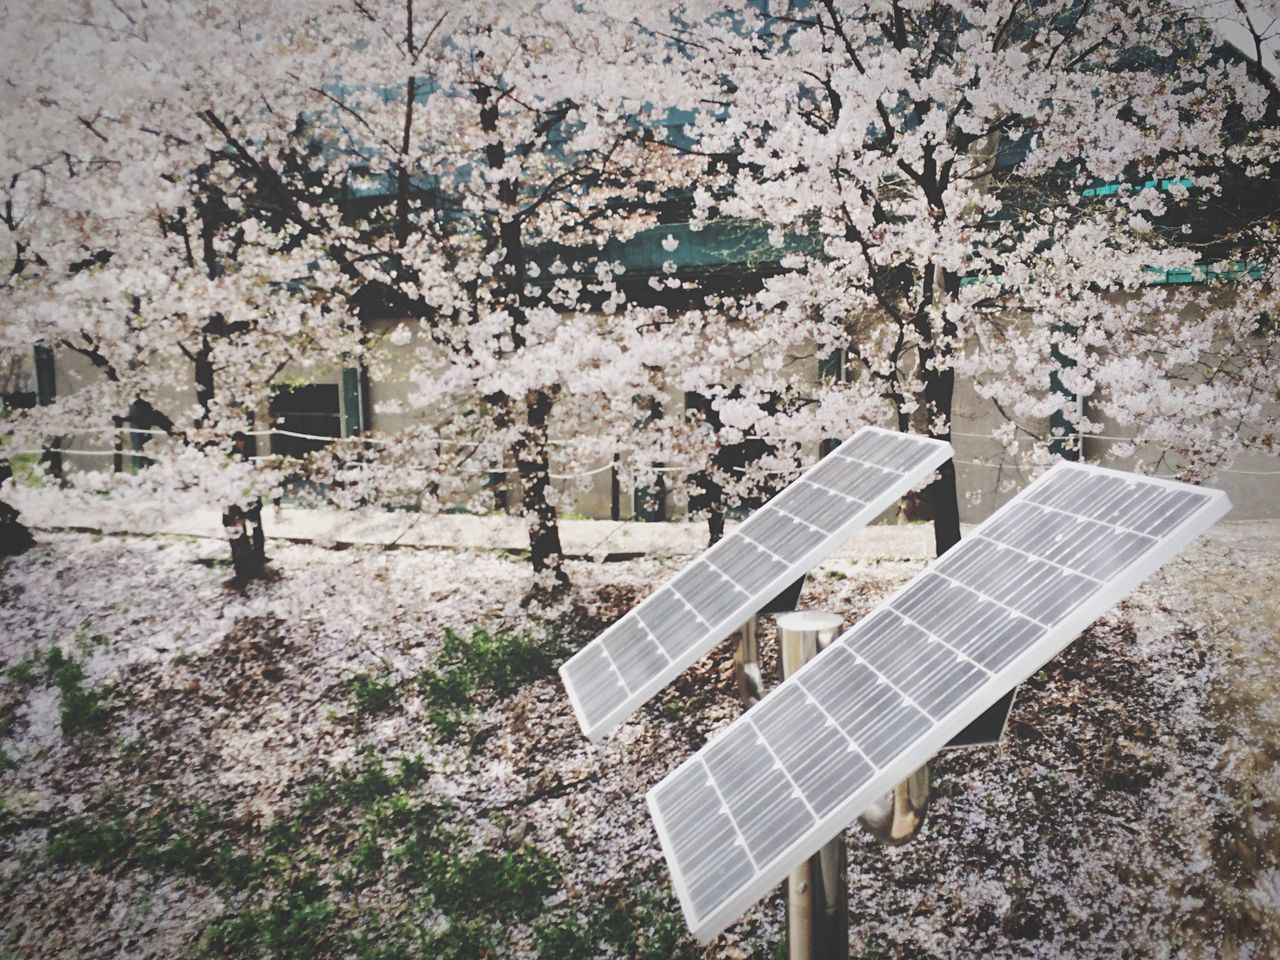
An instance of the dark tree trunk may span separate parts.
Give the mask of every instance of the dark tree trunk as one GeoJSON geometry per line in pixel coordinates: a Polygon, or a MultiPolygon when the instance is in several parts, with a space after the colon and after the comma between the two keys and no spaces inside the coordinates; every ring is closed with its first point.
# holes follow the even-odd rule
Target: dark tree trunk
{"type": "MultiPolygon", "coordinates": [[[[223,509],[223,524],[229,540],[235,582],[241,585],[262,577],[264,573],[264,563],[255,547],[253,533],[254,525],[245,511],[236,505],[223,509]]],[[[259,522],[255,527],[260,535],[261,527],[259,522]]]]}
{"type": "MultiPolygon", "coordinates": [[[[917,349],[918,374],[923,381],[924,414],[930,437],[950,442],[955,375],[952,366],[953,345],[957,332],[954,322],[944,319],[940,332],[933,331],[930,314],[937,297],[954,297],[959,291],[959,277],[931,263],[924,272],[922,296],[911,322],[921,340],[917,349]]],[[[939,557],[960,541],[958,494],[954,462],[950,458],[938,470],[938,478],[924,491],[932,506],[936,553],[939,557]]],[[[899,410],[900,427],[903,413],[899,410]]]]}
{"type": "Polygon", "coordinates": [[[261,580],[266,574],[266,556],[262,541],[262,507],[254,506],[247,509],[239,507],[226,507],[223,512],[223,523],[232,552],[232,570],[237,573],[233,581],[242,586],[253,580],[261,580]]]}
{"type": "MultiPolygon", "coordinates": [[[[223,522],[228,534],[236,582],[242,585],[252,580],[265,578],[267,559],[265,552],[265,539],[262,521],[260,500],[255,499],[246,504],[224,507],[223,522]]],[[[232,456],[243,458],[249,456],[248,437],[238,431],[233,438],[232,456]]]]}
{"type": "MultiPolygon", "coordinates": [[[[938,346],[929,341],[919,351],[920,369],[924,378],[924,397],[930,435],[950,443],[955,376],[951,361],[952,344],[957,333],[954,322],[944,321],[938,346]]],[[[961,540],[957,481],[954,460],[949,458],[938,468],[938,478],[926,491],[932,503],[936,555],[940,556],[961,540]]],[[[959,290],[959,278],[950,272],[933,266],[927,273],[929,286],[927,302],[931,300],[936,277],[941,280],[940,286],[946,295],[954,296],[959,290]]]]}
{"type": "Polygon", "coordinates": [[[723,538],[726,520],[726,514],[722,511],[712,510],[708,515],[708,548],[715,545],[723,538]]]}
{"type": "Polygon", "coordinates": [[[265,545],[265,538],[261,516],[262,510],[260,502],[255,502],[245,513],[255,562],[260,570],[265,567],[266,562],[265,545]]]}
{"type": "MultiPolygon", "coordinates": [[[[559,535],[557,511],[548,498],[550,487],[548,440],[548,422],[555,399],[548,389],[535,389],[526,396],[525,428],[514,449],[517,471],[521,481],[522,510],[529,529],[531,560],[535,575],[551,574],[550,584],[539,584],[528,599],[541,595],[560,596],[568,586],[559,535]]],[[[502,302],[510,314],[512,343],[517,354],[525,349],[527,265],[520,218],[503,216],[497,222],[497,234],[502,254],[498,285],[502,302]]],[[[491,89],[481,86],[474,91],[480,108],[481,130],[494,137],[485,147],[486,162],[491,169],[501,169],[509,154],[497,131],[499,112],[491,89]]],[[[513,211],[519,205],[518,183],[512,178],[505,178],[499,183],[498,198],[513,211]]],[[[502,398],[509,411],[515,404],[508,398],[502,398]]]]}
{"type": "Polygon", "coordinates": [[[557,596],[568,586],[568,578],[563,568],[562,548],[559,536],[557,512],[547,497],[550,486],[549,461],[547,441],[547,421],[553,402],[544,390],[532,391],[527,400],[526,422],[527,428],[516,448],[516,465],[521,481],[522,508],[529,528],[530,555],[535,574],[552,573],[552,583],[548,592],[557,596]]]}
{"type": "MultiPolygon", "coordinates": [[[[935,544],[936,554],[940,556],[960,541],[961,537],[958,503],[958,489],[954,461],[949,459],[938,468],[939,476],[928,489],[932,502],[934,517],[935,544]]],[[[937,439],[950,440],[950,432],[945,435],[939,435],[937,439]]]]}
{"type": "MultiPolygon", "coordinates": [[[[224,507],[222,520],[229,542],[235,583],[241,585],[266,576],[265,538],[261,518],[261,503],[256,500],[246,505],[230,505],[224,507]]],[[[198,402],[206,416],[215,395],[215,373],[211,359],[212,347],[208,333],[221,331],[221,318],[215,317],[209,321],[194,363],[194,374],[198,402]]],[[[233,440],[233,456],[249,456],[248,437],[238,433],[233,440]]]]}
{"type": "MultiPolygon", "coordinates": [[[[898,509],[898,523],[930,522],[934,519],[932,491],[930,487],[920,491],[909,491],[900,499],[898,509]]],[[[917,410],[914,415],[899,411],[898,416],[898,428],[900,432],[908,433],[914,430],[925,435],[929,435],[929,425],[927,411],[917,410]]]]}
{"type": "MultiPolygon", "coordinates": [[[[16,556],[25,552],[33,546],[35,541],[29,529],[19,520],[19,512],[6,502],[0,499],[0,556],[16,556]]],[[[12,474],[11,464],[8,460],[0,461],[0,485],[9,480],[12,474]]]]}
{"type": "Polygon", "coordinates": [[[0,500],[0,556],[16,556],[24,553],[34,545],[35,541],[29,529],[20,521],[18,511],[6,502],[0,500]]]}
{"type": "Polygon", "coordinates": [[[195,358],[194,369],[197,402],[206,417],[214,396],[214,370],[211,358],[211,345],[207,336],[202,336],[201,347],[195,358]]]}
{"type": "Polygon", "coordinates": [[[620,520],[621,510],[621,493],[618,467],[620,457],[616,452],[612,458],[612,466],[610,472],[610,518],[614,521],[620,520]]]}

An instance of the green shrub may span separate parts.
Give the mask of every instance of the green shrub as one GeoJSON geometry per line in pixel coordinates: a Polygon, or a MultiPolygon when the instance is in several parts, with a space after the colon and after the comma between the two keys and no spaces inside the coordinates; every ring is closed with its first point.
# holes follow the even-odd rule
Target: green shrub
{"type": "Polygon", "coordinates": [[[307,957],[319,954],[331,938],[330,923],[337,911],[337,905],[328,897],[327,888],[316,874],[307,872],[293,878],[288,888],[270,899],[263,906],[249,906],[229,919],[213,924],[205,934],[205,948],[216,953],[226,955],[256,954],[263,948],[275,957],[307,957]]]}
{"type": "Polygon", "coordinates": [[[538,927],[533,934],[539,960],[592,960],[599,955],[601,944],[587,928],[575,917],[566,917],[538,927]]]}
{"type": "Polygon", "coordinates": [[[459,909],[484,913],[501,920],[530,920],[542,910],[544,900],[552,891],[558,876],[557,864],[547,855],[536,847],[526,847],[516,851],[499,854],[483,851],[467,858],[452,858],[437,890],[437,903],[459,909]]]}
{"type": "Polygon", "coordinates": [[[39,680],[39,658],[30,654],[20,660],[6,671],[6,676],[13,682],[21,686],[28,687],[34,686],[39,680]]]}
{"type": "Polygon", "coordinates": [[[85,689],[83,685],[85,674],[83,661],[63,653],[60,647],[54,646],[49,649],[45,657],[44,664],[46,681],[51,683],[61,692],[60,725],[63,736],[73,736],[81,732],[100,733],[107,719],[107,711],[101,703],[100,693],[85,689]]]}
{"type": "Polygon", "coordinates": [[[115,814],[101,819],[86,815],[73,816],[64,821],[52,832],[47,845],[47,855],[52,862],[59,865],[82,864],[105,870],[122,861],[136,842],[132,823],[126,816],[115,814]]]}

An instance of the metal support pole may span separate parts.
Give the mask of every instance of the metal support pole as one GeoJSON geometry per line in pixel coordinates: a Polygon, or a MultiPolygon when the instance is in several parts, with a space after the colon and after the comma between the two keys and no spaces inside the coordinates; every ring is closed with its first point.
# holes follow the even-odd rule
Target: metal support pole
{"type": "MultiPolygon", "coordinates": [[[[845,848],[842,836],[838,836],[791,874],[787,881],[787,940],[789,960],[848,960],[848,897],[845,848]]],[[[776,619],[779,629],[781,669],[784,680],[838,637],[842,624],[841,618],[834,614],[816,611],[797,611],[778,615],[776,619]]]]}
{"type": "Polygon", "coordinates": [[[744,705],[749,708],[764,697],[764,685],[759,660],[758,617],[753,615],[739,628],[737,644],[734,655],[735,675],[740,697],[744,705]]]}
{"type": "Polygon", "coordinates": [[[928,763],[926,763],[873,804],[859,816],[859,823],[878,840],[888,845],[898,845],[910,840],[917,834],[925,819],[930,795],[928,763]]]}

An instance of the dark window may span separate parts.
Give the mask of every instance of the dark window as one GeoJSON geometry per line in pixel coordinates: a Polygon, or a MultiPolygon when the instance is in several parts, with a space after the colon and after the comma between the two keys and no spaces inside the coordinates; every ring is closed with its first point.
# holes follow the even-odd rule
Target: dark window
{"type": "MultiPolygon", "coordinates": [[[[341,436],[339,389],[338,384],[307,384],[279,387],[273,396],[269,407],[273,429],[295,434],[304,434],[314,437],[337,438],[341,436]]],[[[273,433],[271,447],[273,453],[293,457],[301,457],[308,453],[324,448],[329,441],[273,433]]]]}
{"type": "Polygon", "coordinates": [[[0,406],[6,409],[32,409],[38,404],[35,391],[15,391],[8,393],[0,394],[0,406]]]}

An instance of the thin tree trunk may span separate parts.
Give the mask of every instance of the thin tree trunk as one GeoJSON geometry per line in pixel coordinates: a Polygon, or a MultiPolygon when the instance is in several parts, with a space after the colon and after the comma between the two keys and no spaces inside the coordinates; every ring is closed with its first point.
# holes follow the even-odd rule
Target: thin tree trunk
{"type": "MultiPolygon", "coordinates": [[[[262,522],[260,499],[255,499],[246,504],[224,507],[223,522],[228,532],[236,581],[242,585],[252,580],[265,578],[267,559],[265,552],[265,539],[262,522]]],[[[248,437],[243,433],[237,431],[233,438],[232,456],[242,458],[249,456],[248,437]]]]}
{"type": "MultiPolygon", "coordinates": [[[[940,556],[960,541],[961,537],[959,516],[957,479],[953,460],[949,459],[938,468],[939,476],[928,489],[932,500],[934,515],[935,546],[936,554],[940,556]]],[[[943,435],[936,435],[939,439],[950,440],[950,431],[943,435]]]]}
{"type": "MultiPolygon", "coordinates": [[[[236,504],[224,505],[222,521],[228,537],[235,582],[241,585],[264,577],[266,564],[265,543],[261,519],[261,504],[256,502],[244,506],[236,504]]],[[[214,396],[214,370],[210,359],[211,345],[207,334],[195,359],[195,375],[197,398],[206,415],[214,396]]],[[[245,456],[246,439],[239,433],[233,443],[233,455],[245,456]]]]}
{"type": "Polygon", "coordinates": [[[229,541],[235,584],[242,586],[253,580],[264,578],[266,561],[264,549],[259,505],[255,505],[246,510],[238,506],[230,506],[224,509],[222,520],[229,541]]]}
{"type": "MultiPolygon", "coordinates": [[[[933,520],[933,504],[931,490],[927,488],[919,491],[910,491],[900,499],[898,509],[898,523],[929,522],[933,520]]],[[[905,433],[911,432],[913,428],[919,433],[929,435],[929,427],[927,410],[918,410],[913,414],[908,414],[899,410],[898,417],[898,431],[905,433]]]]}
{"type": "Polygon", "coordinates": [[[723,538],[726,520],[726,515],[724,511],[711,510],[708,515],[708,548],[712,547],[723,538]]]}
{"type": "MultiPolygon", "coordinates": [[[[938,469],[938,477],[920,495],[910,494],[899,507],[899,518],[904,519],[933,519],[936,555],[940,556],[961,540],[958,499],[958,488],[954,460],[949,458],[938,469]]],[[[938,371],[925,369],[923,397],[927,408],[930,422],[928,432],[930,436],[947,442],[951,440],[950,421],[953,403],[954,385],[954,372],[949,369],[938,371]],[[942,428],[935,427],[937,423],[945,424],[942,428]]],[[[933,356],[933,348],[921,348],[921,358],[933,356]]]]}
{"type": "MultiPolygon", "coordinates": [[[[951,365],[952,345],[957,332],[953,322],[944,319],[941,331],[934,332],[930,315],[935,304],[958,291],[958,277],[931,263],[924,272],[922,296],[911,322],[919,338],[917,350],[918,375],[923,381],[924,412],[930,437],[950,442],[955,375],[951,365]]],[[[938,478],[924,491],[932,506],[936,554],[940,556],[960,541],[958,495],[954,463],[949,458],[938,470],[938,478]]]]}
{"type": "Polygon", "coordinates": [[[530,393],[527,400],[526,422],[527,428],[516,448],[516,463],[521,482],[522,505],[529,531],[531,561],[536,576],[550,573],[551,584],[535,588],[535,594],[546,593],[557,595],[568,586],[568,578],[563,568],[563,559],[556,508],[549,502],[550,477],[547,438],[547,421],[552,405],[551,399],[544,390],[535,390],[530,393]]]}
{"type": "Polygon", "coordinates": [[[260,571],[264,568],[267,560],[265,552],[265,538],[262,520],[262,508],[260,502],[255,502],[246,512],[246,518],[248,523],[251,542],[255,561],[260,571]]]}

